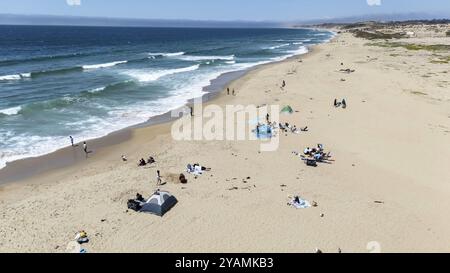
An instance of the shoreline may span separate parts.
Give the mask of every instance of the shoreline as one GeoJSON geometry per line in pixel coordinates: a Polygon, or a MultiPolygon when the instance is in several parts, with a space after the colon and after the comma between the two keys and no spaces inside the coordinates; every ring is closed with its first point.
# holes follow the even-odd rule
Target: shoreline
{"type": "MultiPolygon", "coordinates": [[[[60,169],[85,161],[85,156],[75,149],[81,150],[83,141],[88,142],[88,146],[95,150],[99,150],[122,143],[130,139],[134,130],[141,128],[150,127],[162,124],[170,124],[179,118],[170,117],[172,110],[150,118],[145,122],[126,127],[103,136],[96,138],[84,140],[75,143],[75,147],[67,146],[46,154],[32,157],[28,157],[8,162],[6,166],[0,170],[0,187],[9,184],[32,178],[34,176],[60,169]]],[[[306,56],[311,53],[317,45],[328,43],[337,37],[338,35],[334,30],[320,29],[320,31],[326,31],[332,33],[333,37],[320,43],[306,46],[307,52],[288,57],[284,59],[262,64],[256,65],[247,69],[223,73],[216,78],[211,80],[209,85],[203,87],[203,91],[206,92],[201,98],[204,105],[222,96],[227,86],[231,85],[253,71],[263,69],[267,66],[275,65],[282,62],[287,62],[300,56],[306,56]]],[[[178,109],[191,105],[194,100],[199,98],[192,98],[187,100],[186,104],[178,109]]]]}

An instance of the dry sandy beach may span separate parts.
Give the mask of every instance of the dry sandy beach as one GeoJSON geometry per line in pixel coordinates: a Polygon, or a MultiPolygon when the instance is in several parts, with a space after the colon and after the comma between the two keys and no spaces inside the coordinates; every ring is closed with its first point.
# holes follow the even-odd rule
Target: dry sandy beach
{"type": "MultiPolygon", "coordinates": [[[[259,152],[260,141],[174,141],[170,134],[171,124],[162,124],[133,130],[124,140],[104,147],[89,146],[95,151],[90,158],[70,166],[49,171],[18,182],[3,185],[0,189],[0,252],[65,252],[67,244],[79,230],[86,230],[91,240],[84,246],[88,252],[313,252],[317,247],[324,252],[369,252],[377,243],[382,252],[450,252],[450,219],[447,212],[450,208],[450,67],[448,63],[432,61],[450,53],[380,46],[384,41],[369,41],[343,32],[329,43],[317,46],[308,54],[279,63],[262,66],[231,83],[230,88],[236,88],[237,96],[227,96],[225,91],[218,98],[207,103],[223,106],[227,104],[258,105],[266,104],[289,105],[296,111],[291,115],[280,115],[281,121],[309,128],[309,133],[281,135],[279,150],[272,152],[259,152]],[[157,189],[155,177],[158,168],[168,184],[159,187],[175,195],[180,202],[162,218],[128,211],[125,203],[139,192],[147,197],[157,189]],[[315,168],[308,167],[291,151],[302,151],[321,142],[333,156],[333,164],[322,164],[315,168]],[[187,174],[188,185],[179,184],[175,178],[186,169],[187,163],[198,163],[213,169],[196,179],[187,174]],[[286,204],[295,194],[319,206],[306,209],[294,209],[286,204]],[[138,169],[136,162],[150,155],[156,158],[157,166],[138,169]],[[334,98],[347,100],[348,109],[333,108],[334,98]],[[346,68],[356,70],[349,74],[338,71],[346,68]],[[129,158],[128,164],[120,161],[123,154],[129,158]],[[284,91],[279,86],[284,79],[287,85],[284,91]]],[[[412,39],[414,43],[450,45],[450,38],[444,35],[430,38],[425,35],[412,39]]],[[[71,151],[74,157],[83,156],[81,147],[71,151]]]]}

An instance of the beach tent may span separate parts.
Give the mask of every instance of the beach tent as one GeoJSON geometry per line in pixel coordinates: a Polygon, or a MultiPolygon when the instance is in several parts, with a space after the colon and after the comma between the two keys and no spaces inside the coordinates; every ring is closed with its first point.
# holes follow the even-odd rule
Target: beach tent
{"type": "Polygon", "coordinates": [[[178,202],[176,198],[168,192],[159,191],[149,198],[147,202],[143,204],[141,209],[140,212],[155,214],[155,215],[162,216],[168,211],[178,202]]]}
{"type": "Polygon", "coordinates": [[[290,114],[292,114],[294,112],[291,106],[288,106],[284,107],[281,111],[281,113],[290,114]]]}

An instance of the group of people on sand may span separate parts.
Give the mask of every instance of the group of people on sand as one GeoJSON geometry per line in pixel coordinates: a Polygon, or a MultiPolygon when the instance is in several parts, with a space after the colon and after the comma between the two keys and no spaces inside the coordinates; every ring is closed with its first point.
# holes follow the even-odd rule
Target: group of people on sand
{"type": "Polygon", "coordinates": [[[254,131],[256,133],[257,137],[259,137],[263,135],[266,136],[271,136],[272,134],[272,129],[275,128],[276,123],[271,123],[270,118],[270,114],[267,113],[266,116],[266,122],[265,124],[260,122],[257,123],[256,128],[254,131]]]}
{"type": "Polygon", "coordinates": [[[156,163],[155,159],[151,156],[149,156],[149,159],[148,157],[147,161],[143,158],[140,159],[138,163],[138,166],[141,167],[148,165],[150,165],[156,163]]]}
{"type": "Polygon", "coordinates": [[[196,163],[192,165],[190,164],[187,165],[187,169],[186,171],[191,174],[198,175],[204,174],[202,173],[206,171],[211,171],[211,168],[202,166],[200,164],[196,163]]]}
{"type": "Polygon", "coordinates": [[[317,148],[313,148],[307,147],[304,151],[304,155],[310,158],[311,159],[313,159],[318,162],[321,162],[330,158],[331,157],[331,153],[325,153],[324,148],[325,147],[321,144],[319,144],[318,143],[317,148]]]}
{"type": "MultiPolygon", "coordinates": [[[[93,152],[88,150],[87,142],[85,140],[83,143],[83,150],[87,158],[89,154],[93,152]]],[[[74,140],[73,136],[69,136],[69,137],[71,144],[72,147],[78,147],[78,145],[76,145],[74,140]]]]}
{"type": "Polygon", "coordinates": [[[335,99],[334,102],[334,107],[338,108],[339,107],[343,107],[341,108],[346,109],[347,107],[347,103],[345,99],[344,99],[340,102],[339,103],[337,99],[335,99]]]}
{"type": "Polygon", "coordinates": [[[232,95],[235,96],[236,96],[236,92],[234,88],[233,87],[232,92],[228,86],[227,91],[227,95],[230,95],[230,91],[232,95]]]}
{"type": "Polygon", "coordinates": [[[308,126],[307,126],[303,128],[297,128],[297,126],[296,125],[292,125],[286,122],[287,123],[281,124],[283,123],[279,123],[279,128],[286,133],[290,132],[293,133],[297,134],[301,132],[308,132],[309,129],[308,126]]]}

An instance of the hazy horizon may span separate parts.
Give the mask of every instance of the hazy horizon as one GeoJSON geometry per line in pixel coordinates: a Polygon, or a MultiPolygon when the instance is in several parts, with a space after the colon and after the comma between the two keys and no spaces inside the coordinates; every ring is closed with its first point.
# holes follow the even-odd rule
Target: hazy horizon
{"type": "Polygon", "coordinates": [[[423,13],[395,14],[364,15],[358,16],[325,19],[318,19],[289,21],[257,21],[235,20],[205,20],[183,19],[155,19],[133,18],[92,17],[88,16],[71,16],[49,15],[4,14],[0,14],[0,25],[38,25],[73,26],[84,26],[139,27],[201,27],[210,28],[219,27],[217,28],[228,27],[232,28],[239,27],[260,28],[267,27],[271,28],[286,27],[290,27],[296,25],[300,25],[328,23],[347,23],[358,22],[367,20],[376,21],[395,21],[418,20],[449,19],[450,17],[443,14],[438,15],[423,13]]]}
{"type": "Polygon", "coordinates": [[[252,0],[240,1],[236,0],[216,1],[198,0],[194,1],[172,0],[155,0],[150,2],[141,0],[117,1],[95,0],[41,0],[38,5],[32,0],[5,0],[0,2],[0,24],[4,24],[97,25],[132,25],[145,26],[157,21],[162,22],[185,21],[183,22],[234,23],[268,26],[284,26],[288,24],[338,21],[342,20],[355,21],[363,19],[386,20],[431,19],[444,19],[450,17],[450,2],[438,0],[423,1],[419,0],[350,0],[346,1],[322,0],[315,1],[299,0],[274,1],[268,0],[252,0]]]}

